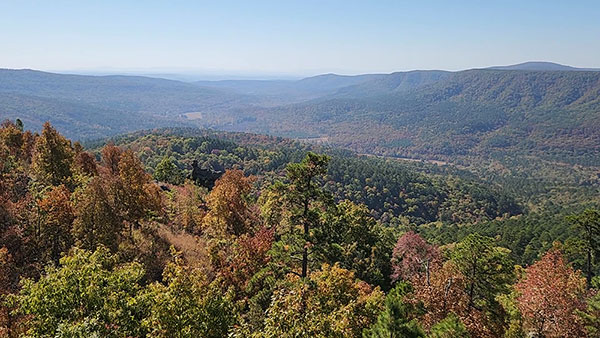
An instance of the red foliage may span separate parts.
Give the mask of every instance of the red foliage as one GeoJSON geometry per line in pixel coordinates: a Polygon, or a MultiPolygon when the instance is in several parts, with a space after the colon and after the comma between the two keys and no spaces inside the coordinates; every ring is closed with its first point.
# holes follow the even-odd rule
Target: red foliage
{"type": "Polygon", "coordinates": [[[401,279],[410,281],[416,278],[420,278],[427,274],[431,266],[440,262],[440,254],[437,248],[429,244],[419,235],[411,231],[406,233],[399,238],[393,251],[392,260],[392,279],[395,281],[401,279]]]}
{"type": "Polygon", "coordinates": [[[541,260],[527,268],[525,277],[518,282],[515,287],[520,294],[517,300],[519,309],[523,316],[525,328],[533,332],[538,336],[562,337],[573,336],[581,337],[585,336],[583,326],[579,318],[576,314],[576,310],[584,310],[585,279],[580,273],[575,271],[564,259],[559,249],[551,249],[541,260]]]}
{"type": "Polygon", "coordinates": [[[252,277],[256,273],[269,262],[270,256],[266,253],[270,250],[274,240],[274,234],[273,229],[262,228],[253,235],[245,234],[238,238],[230,256],[227,265],[220,271],[220,275],[224,278],[226,284],[232,286],[238,290],[244,290],[252,277]]]}

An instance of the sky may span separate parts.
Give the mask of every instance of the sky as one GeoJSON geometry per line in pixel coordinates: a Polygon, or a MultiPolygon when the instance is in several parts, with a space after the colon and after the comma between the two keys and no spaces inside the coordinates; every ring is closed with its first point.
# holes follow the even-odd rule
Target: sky
{"type": "Polygon", "coordinates": [[[506,0],[459,1],[405,1],[301,0],[191,1],[175,0],[163,1],[93,0],[62,1],[0,0],[0,68],[27,68],[51,71],[132,72],[227,74],[241,76],[305,76],[331,72],[344,74],[381,73],[419,69],[455,70],[517,63],[534,60],[550,61],[580,67],[600,67],[600,1],[506,0]]]}

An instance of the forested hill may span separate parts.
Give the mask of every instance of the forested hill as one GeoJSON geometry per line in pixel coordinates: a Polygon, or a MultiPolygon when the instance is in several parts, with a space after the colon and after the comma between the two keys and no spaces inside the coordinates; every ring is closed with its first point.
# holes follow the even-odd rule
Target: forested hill
{"type": "Polygon", "coordinates": [[[27,70],[0,70],[0,118],[22,119],[30,127],[38,129],[45,120],[49,120],[66,134],[78,139],[88,139],[154,127],[190,125],[225,130],[262,133],[297,138],[312,138],[359,152],[390,156],[412,157],[457,162],[468,158],[499,158],[506,154],[534,156],[547,160],[585,165],[599,165],[600,143],[600,111],[600,71],[571,70],[553,65],[533,63],[498,69],[478,69],[456,72],[434,71],[418,71],[350,76],[326,74],[295,81],[209,81],[193,83],[134,76],[89,76],[56,74],[27,70]]]}
{"type": "Polygon", "coordinates": [[[185,124],[185,119],[181,114],[190,112],[207,111],[214,109],[226,109],[232,106],[241,107],[249,101],[248,97],[219,89],[203,87],[184,82],[137,76],[89,76],[51,73],[32,70],[20,70],[0,69],[0,120],[20,118],[30,128],[39,130],[45,121],[50,121],[65,134],[76,139],[93,139],[135,130],[160,126],[175,126],[185,124]]]}
{"type": "Polygon", "coordinates": [[[522,211],[494,185],[486,185],[455,169],[420,163],[412,165],[376,158],[362,158],[349,153],[266,136],[180,129],[147,131],[126,135],[93,149],[67,139],[47,122],[39,133],[26,131],[21,120],[6,121],[0,125],[0,335],[11,337],[398,337],[595,337],[600,326],[600,265],[596,256],[600,241],[600,210],[569,210],[569,218],[560,212],[513,214],[522,211]],[[193,167],[191,179],[185,179],[190,162],[193,167]]]}
{"type": "Polygon", "coordinates": [[[600,68],[581,68],[569,66],[551,62],[539,61],[531,61],[518,64],[505,66],[499,66],[489,67],[489,69],[508,70],[516,70],[539,71],[600,71],[600,68]]]}
{"type": "MultiPolygon", "coordinates": [[[[378,219],[397,224],[440,222],[470,223],[520,214],[523,210],[521,206],[498,186],[486,184],[471,176],[462,178],[454,174],[427,174],[425,170],[414,164],[369,157],[360,157],[347,151],[310,145],[287,139],[254,134],[217,132],[204,130],[179,128],[147,131],[121,136],[111,139],[116,145],[136,151],[150,172],[155,174],[157,166],[163,166],[166,158],[176,168],[170,180],[178,183],[190,175],[194,159],[202,167],[220,171],[227,169],[241,169],[248,174],[257,175],[261,182],[267,182],[282,174],[287,164],[301,160],[309,150],[332,155],[325,186],[339,200],[347,199],[367,205],[378,219]]],[[[93,148],[98,148],[101,144],[89,144],[93,148]]]]}
{"type": "Polygon", "coordinates": [[[220,81],[199,81],[195,83],[204,86],[231,90],[243,94],[269,98],[272,102],[282,104],[289,102],[299,102],[331,96],[352,98],[353,97],[367,97],[384,93],[405,91],[418,88],[438,81],[451,75],[449,71],[419,71],[397,72],[389,74],[368,74],[352,76],[348,76],[333,74],[326,74],[310,77],[295,81],[264,81],[242,80],[220,81]]]}
{"type": "Polygon", "coordinates": [[[297,137],[326,137],[329,142],[359,151],[395,156],[410,156],[451,159],[458,155],[486,155],[492,152],[515,152],[556,157],[582,163],[597,161],[600,150],[600,129],[594,127],[600,122],[600,72],[470,70],[452,74],[441,80],[412,90],[397,92],[393,90],[368,98],[334,98],[250,112],[256,120],[251,123],[246,119],[226,127],[236,130],[253,130],[297,137]]]}

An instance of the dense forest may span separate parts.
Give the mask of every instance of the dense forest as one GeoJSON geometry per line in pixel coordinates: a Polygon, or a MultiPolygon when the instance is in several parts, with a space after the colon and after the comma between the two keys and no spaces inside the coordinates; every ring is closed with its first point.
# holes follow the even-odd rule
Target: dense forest
{"type": "Polygon", "coordinates": [[[330,95],[316,100],[269,108],[246,109],[237,111],[232,120],[226,120],[222,115],[213,118],[231,130],[261,132],[291,137],[324,139],[331,144],[352,149],[358,152],[392,156],[449,160],[477,157],[496,158],[505,155],[531,155],[546,159],[598,166],[599,143],[600,135],[594,126],[599,124],[597,112],[600,106],[600,72],[470,70],[453,73],[435,82],[408,90],[392,87],[365,97],[360,95],[378,86],[374,83],[363,84],[354,92],[350,91],[342,95],[330,95]]]}
{"type": "Polygon", "coordinates": [[[32,128],[39,129],[47,119],[70,137],[79,140],[109,136],[142,129],[161,127],[190,126],[245,132],[253,132],[295,138],[310,139],[359,152],[384,156],[439,160],[456,163],[467,163],[481,159],[506,163],[515,157],[577,165],[599,167],[600,140],[598,111],[600,107],[600,71],[573,70],[555,65],[523,65],[501,69],[474,69],[456,72],[436,71],[417,71],[349,76],[326,74],[298,80],[282,81],[206,81],[191,83],[154,78],[131,76],[90,76],[57,74],[28,70],[0,70],[0,115],[4,118],[19,118],[32,128]]]}
{"type": "MultiPolygon", "coordinates": [[[[421,169],[405,163],[372,157],[359,157],[348,151],[327,147],[321,147],[286,139],[253,134],[206,131],[190,128],[170,128],[134,133],[109,139],[116,145],[131,149],[139,155],[149,173],[154,174],[157,167],[174,167],[168,178],[159,177],[171,183],[179,183],[191,173],[193,161],[198,161],[200,167],[221,171],[228,169],[242,169],[247,174],[256,176],[262,181],[272,181],[283,174],[288,163],[301,161],[307,151],[326,153],[331,157],[323,185],[338,200],[348,199],[367,206],[375,217],[390,220],[395,218],[397,222],[421,224],[440,220],[458,223],[470,223],[485,219],[492,219],[521,214],[521,208],[511,195],[505,194],[501,188],[458,173],[426,173],[421,169]]],[[[105,141],[87,143],[91,151],[98,153],[105,141]]]]}
{"type": "MultiPolygon", "coordinates": [[[[511,183],[503,176],[482,175],[467,168],[362,156],[345,151],[258,135],[175,129],[135,133],[83,146],[66,138],[47,122],[39,134],[24,130],[22,121],[4,121],[0,130],[0,334],[9,337],[293,337],[598,337],[600,324],[600,214],[587,191],[574,189],[567,198],[569,207],[560,204],[560,195],[545,186],[553,179],[537,180],[525,176],[511,183]],[[522,182],[530,183],[521,193],[516,187],[522,182]],[[543,204],[535,195],[537,190],[545,195],[543,204]]],[[[581,180],[578,172],[563,180],[581,180]]],[[[594,180],[586,188],[594,189],[594,180]]]]}

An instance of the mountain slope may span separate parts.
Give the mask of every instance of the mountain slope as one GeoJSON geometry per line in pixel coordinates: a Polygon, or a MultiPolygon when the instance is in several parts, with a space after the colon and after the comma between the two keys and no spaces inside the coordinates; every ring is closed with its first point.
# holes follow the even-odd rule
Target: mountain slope
{"type": "Polygon", "coordinates": [[[215,88],[232,90],[241,94],[259,96],[270,99],[279,104],[293,103],[329,97],[358,98],[385,94],[413,89],[436,82],[448,76],[451,72],[439,71],[410,71],[408,72],[397,72],[389,74],[369,74],[349,76],[348,75],[326,74],[310,77],[295,81],[271,80],[242,80],[220,81],[199,81],[194,84],[215,88]]]}
{"type": "Polygon", "coordinates": [[[233,106],[242,107],[252,102],[252,98],[227,91],[202,87],[187,83],[176,81],[135,76],[91,76],[58,74],[29,70],[16,70],[0,69],[0,120],[18,117],[27,122],[28,128],[39,129],[44,121],[49,120],[68,136],[77,139],[101,137],[138,129],[170,125],[181,125],[186,121],[182,114],[193,112],[218,111],[228,109],[233,106]]]}
{"type": "Polygon", "coordinates": [[[498,66],[490,67],[487,69],[504,70],[514,70],[537,71],[600,71],[600,69],[584,68],[578,68],[570,66],[558,64],[557,63],[540,61],[531,61],[518,64],[505,66],[498,66]]]}
{"type": "Polygon", "coordinates": [[[398,72],[370,78],[368,80],[358,84],[345,87],[338,90],[333,96],[340,98],[359,98],[396,93],[417,89],[427,85],[441,81],[451,76],[452,72],[432,70],[433,71],[420,71],[398,72]]]}
{"type": "MultiPolygon", "coordinates": [[[[309,150],[332,155],[325,187],[339,200],[348,199],[358,203],[364,203],[371,209],[374,217],[400,223],[401,219],[419,224],[436,221],[471,222],[522,213],[521,207],[498,186],[483,183],[475,179],[458,177],[452,174],[438,175],[424,173],[407,163],[370,157],[361,157],[346,151],[326,147],[312,146],[292,140],[252,134],[218,132],[188,128],[171,128],[122,135],[111,139],[115,144],[137,151],[151,172],[165,156],[169,156],[184,175],[188,174],[193,161],[197,160],[201,166],[219,169],[242,168],[246,174],[257,175],[260,181],[269,182],[283,173],[287,164],[301,160],[309,150]]],[[[90,145],[97,150],[101,144],[90,145]]]]}
{"type": "MultiPolygon", "coordinates": [[[[457,156],[486,156],[497,153],[520,153],[582,164],[600,162],[600,128],[595,128],[600,122],[600,72],[585,71],[476,69],[461,72],[421,71],[346,76],[327,74],[295,81],[226,81],[191,83],[132,76],[95,76],[65,75],[25,70],[0,70],[0,94],[5,102],[0,108],[0,118],[23,117],[35,126],[45,119],[50,119],[72,138],[84,138],[111,135],[117,132],[161,126],[186,124],[225,130],[257,132],[299,138],[315,139],[363,152],[389,156],[417,157],[431,159],[456,160],[457,156]]],[[[534,63],[513,66],[513,68],[559,67],[554,64],[534,63]]]]}
{"type": "Polygon", "coordinates": [[[9,93],[14,93],[59,99],[75,100],[100,107],[133,111],[140,111],[165,114],[171,114],[229,105],[235,102],[240,103],[245,102],[248,98],[225,91],[197,86],[187,83],[169,80],[136,76],[98,76],[70,75],[50,73],[31,70],[16,70],[0,69],[0,92],[9,93]]]}
{"type": "Polygon", "coordinates": [[[286,136],[322,138],[334,144],[352,148],[358,151],[398,156],[441,157],[445,159],[458,155],[486,155],[492,150],[532,152],[543,155],[557,155],[572,159],[582,157],[586,161],[600,153],[600,129],[594,127],[600,123],[600,72],[469,70],[450,74],[430,84],[377,96],[344,98],[333,96],[314,101],[268,109],[256,109],[245,112],[253,118],[252,123],[232,123],[222,127],[234,130],[265,132],[286,136]]]}
{"type": "Polygon", "coordinates": [[[369,81],[370,80],[384,77],[388,74],[371,74],[351,76],[332,74],[324,74],[293,81],[291,80],[234,80],[212,81],[198,81],[194,84],[213,88],[231,90],[241,94],[256,96],[263,98],[262,103],[274,103],[278,104],[293,103],[314,99],[334,94],[337,90],[369,81]]]}
{"type": "Polygon", "coordinates": [[[161,126],[179,126],[184,125],[185,121],[178,121],[177,119],[155,116],[133,111],[127,111],[105,108],[71,100],[42,97],[11,93],[0,93],[0,120],[8,119],[13,121],[18,118],[23,122],[27,129],[34,130],[40,130],[43,124],[47,121],[51,122],[56,128],[62,131],[68,137],[76,140],[101,138],[108,136],[136,130],[143,128],[153,128],[161,126]]]}

